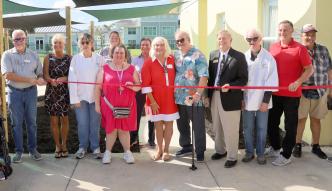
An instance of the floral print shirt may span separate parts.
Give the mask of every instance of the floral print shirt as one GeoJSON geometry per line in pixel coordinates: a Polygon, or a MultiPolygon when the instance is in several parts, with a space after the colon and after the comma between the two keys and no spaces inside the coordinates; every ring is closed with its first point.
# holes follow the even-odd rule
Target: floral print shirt
{"type": "MultiPolygon", "coordinates": [[[[178,86],[197,86],[201,77],[208,77],[208,66],[206,58],[202,52],[193,46],[186,55],[182,55],[181,51],[175,51],[174,53],[176,70],[175,85],[178,86]]],[[[185,101],[188,96],[192,96],[197,90],[193,88],[175,88],[175,94],[176,104],[185,105],[185,101]]]]}

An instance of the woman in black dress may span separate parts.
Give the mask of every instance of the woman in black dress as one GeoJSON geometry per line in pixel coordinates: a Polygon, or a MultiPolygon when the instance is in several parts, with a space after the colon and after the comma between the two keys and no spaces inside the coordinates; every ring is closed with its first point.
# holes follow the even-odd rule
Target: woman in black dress
{"type": "Polygon", "coordinates": [[[51,129],[56,147],[55,154],[55,158],[68,157],[68,152],[66,144],[67,140],[68,131],[69,123],[68,116],[68,112],[70,107],[69,98],[69,92],[67,83],[69,70],[71,60],[71,56],[64,54],[64,50],[65,44],[64,36],[60,34],[55,34],[52,39],[52,43],[53,53],[47,55],[44,59],[43,71],[45,80],[48,82],[46,87],[45,98],[45,106],[47,110],[50,115],[50,123],[51,129]],[[61,123],[60,128],[59,125],[59,118],[61,123]],[[59,134],[59,127],[61,133],[59,134]]]}

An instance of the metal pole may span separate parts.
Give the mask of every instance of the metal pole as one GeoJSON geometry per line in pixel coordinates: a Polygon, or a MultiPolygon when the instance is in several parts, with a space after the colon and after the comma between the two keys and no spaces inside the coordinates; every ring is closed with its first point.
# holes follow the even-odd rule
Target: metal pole
{"type": "Polygon", "coordinates": [[[194,107],[195,103],[193,100],[193,103],[191,107],[192,107],[192,124],[191,131],[192,147],[192,164],[190,168],[193,171],[197,169],[197,167],[195,165],[194,157],[195,153],[195,149],[194,145],[195,143],[194,132],[193,128],[194,118],[194,107]]]}

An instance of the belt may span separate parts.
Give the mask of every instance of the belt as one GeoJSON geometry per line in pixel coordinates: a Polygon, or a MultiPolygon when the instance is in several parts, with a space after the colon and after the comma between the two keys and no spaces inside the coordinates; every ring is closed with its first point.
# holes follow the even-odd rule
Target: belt
{"type": "Polygon", "coordinates": [[[14,90],[21,91],[28,91],[34,88],[35,87],[37,87],[35,85],[29,86],[31,87],[23,88],[16,88],[10,85],[7,85],[9,88],[14,90]]]}

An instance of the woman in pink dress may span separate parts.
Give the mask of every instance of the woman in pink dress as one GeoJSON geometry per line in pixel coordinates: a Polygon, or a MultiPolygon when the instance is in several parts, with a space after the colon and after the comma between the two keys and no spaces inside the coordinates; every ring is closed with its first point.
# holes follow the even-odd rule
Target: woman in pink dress
{"type": "Polygon", "coordinates": [[[111,51],[112,62],[104,65],[99,72],[97,78],[97,83],[100,84],[96,86],[96,111],[102,115],[102,127],[105,128],[106,136],[106,150],[104,154],[102,162],[106,164],[111,162],[111,151],[117,137],[119,137],[121,143],[124,149],[124,160],[129,164],[134,162],[134,158],[130,150],[130,135],[129,131],[133,131],[137,128],[136,124],[137,118],[135,93],[140,90],[140,87],[130,85],[136,84],[134,85],[140,84],[139,76],[133,65],[128,64],[126,60],[128,56],[127,51],[124,45],[116,45],[111,51]],[[128,117],[124,118],[114,118],[111,107],[130,107],[130,113],[128,117]]]}
{"type": "Polygon", "coordinates": [[[174,58],[171,54],[171,50],[167,41],[164,37],[156,37],[152,42],[151,46],[150,55],[151,58],[145,61],[142,70],[142,83],[144,87],[142,89],[142,93],[146,93],[150,101],[151,105],[152,112],[151,121],[155,123],[156,135],[157,143],[158,147],[153,159],[158,160],[162,158],[165,162],[171,159],[169,152],[169,146],[173,132],[173,121],[179,118],[178,110],[175,103],[174,92],[174,88],[171,86],[174,86],[175,72],[174,58]],[[164,149],[163,146],[163,141],[164,143],[164,149]]]}

